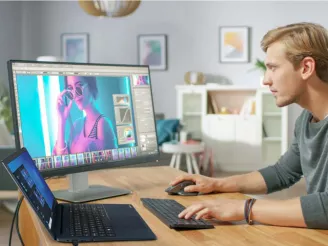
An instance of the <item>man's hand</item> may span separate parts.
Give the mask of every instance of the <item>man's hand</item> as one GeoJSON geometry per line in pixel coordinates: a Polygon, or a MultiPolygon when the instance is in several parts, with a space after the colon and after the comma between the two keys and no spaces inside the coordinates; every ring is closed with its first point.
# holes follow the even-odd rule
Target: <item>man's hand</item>
{"type": "Polygon", "coordinates": [[[196,174],[191,175],[183,175],[179,176],[169,184],[173,186],[183,181],[188,180],[195,182],[195,185],[191,185],[186,187],[184,190],[186,192],[199,192],[204,193],[204,194],[213,192],[218,191],[218,179],[208,177],[200,175],[194,175],[196,174]]]}
{"type": "Polygon", "coordinates": [[[214,218],[223,221],[239,221],[244,219],[244,208],[245,200],[227,199],[219,199],[215,200],[212,200],[201,202],[195,204],[190,206],[183,211],[179,214],[179,218],[188,219],[194,215],[196,215],[196,219],[212,219],[214,218]]]}
{"type": "MultiPolygon", "coordinates": [[[[304,219],[300,201],[300,197],[288,200],[270,200],[260,199],[255,202],[252,208],[252,220],[260,223],[279,226],[300,227],[307,227],[304,219]]],[[[223,221],[237,221],[244,220],[244,210],[245,200],[225,199],[214,200],[206,201],[197,203],[188,207],[179,214],[179,218],[183,218],[188,219],[194,215],[196,215],[196,219],[212,219],[214,218],[223,221]]]]}

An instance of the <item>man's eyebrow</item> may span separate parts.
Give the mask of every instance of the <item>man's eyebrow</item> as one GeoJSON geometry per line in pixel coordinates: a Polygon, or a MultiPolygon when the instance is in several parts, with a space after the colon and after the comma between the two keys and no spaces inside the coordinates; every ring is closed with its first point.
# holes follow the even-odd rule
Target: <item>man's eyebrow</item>
{"type": "Polygon", "coordinates": [[[265,63],[265,64],[267,67],[271,67],[276,66],[276,64],[268,62],[269,63],[265,63]]]}

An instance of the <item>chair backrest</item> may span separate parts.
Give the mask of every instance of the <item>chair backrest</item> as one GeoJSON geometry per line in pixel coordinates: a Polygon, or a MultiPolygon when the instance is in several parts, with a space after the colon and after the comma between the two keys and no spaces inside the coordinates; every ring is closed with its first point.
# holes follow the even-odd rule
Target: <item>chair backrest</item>
{"type": "Polygon", "coordinates": [[[156,120],[157,133],[158,141],[158,145],[162,145],[165,142],[172,141],[174,138],[175,134],[179,133],[180,127],[180,123],[179,119],[164,119],[160,120],[156,120]]]}

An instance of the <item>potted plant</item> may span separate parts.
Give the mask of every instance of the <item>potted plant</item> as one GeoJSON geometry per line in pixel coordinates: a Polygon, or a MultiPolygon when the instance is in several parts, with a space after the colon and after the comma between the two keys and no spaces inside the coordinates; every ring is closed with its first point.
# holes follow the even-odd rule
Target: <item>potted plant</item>
{"type": "Polygon", "coordinates": [[[12,135],[13,132],[13,124],[11,107],[8,89],[6,87],[3,82],[0,82],[0,120],[2,120],[5,124],[8,130],[12,135]]]}
{"type": "Polygon", "coordinates": [[[264,84],[263,86],[264,73],[266,72],[266,66],[264,61],[259,59],[256,59],[255,66],[255,68],[253,69],[260,70],[263,74],[260,78],[260,84],[263,88],[264,84]]]}
{"type": "Polygon", "coordinates": [[[255,68],[263,72],[264,74],[266,70],[265,62],[259,59],[256,59],[255,68]]]}

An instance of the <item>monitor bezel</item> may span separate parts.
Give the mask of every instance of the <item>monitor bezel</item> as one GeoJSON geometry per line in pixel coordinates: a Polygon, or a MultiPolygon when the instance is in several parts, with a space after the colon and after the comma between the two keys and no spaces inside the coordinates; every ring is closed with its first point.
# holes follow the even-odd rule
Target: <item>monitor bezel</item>
{"type": "MultiPolygon", "coordinates": [[[[153,114],[155,127],[156,141],[158,140],[153,97],[151,78],[150,73],[150,69],[148,65],[122,64],[91,63],[84,63],[62,62],[35,61],[35,60],[9,60],[7,63],[8,70],[9,84],[10,97],[12,114],[13,120],[13,125],[15,140],[15,146],[17,151],[23,147],[25,147],[20,145],[19,136],[19,129],[17,115],[17,108],[15,95],[12,63],[29,63],[48,64],[71,65],[103,66],[109,67],[113,66],[120,67],[143,67],[147,68],[149,76],[152,105],[153,114]]],[[[150,162],[158,161],[160,154],[159,146],[157,143],[157,154],[155,154],[117,161],[103,162],[73,166],[71,167],[55,168],[43,170],[39,170],[42,176],[45,177],[61,176],[69,174],[79,173],[104,169],[124,167],[134,165],[150,162]]]]}

